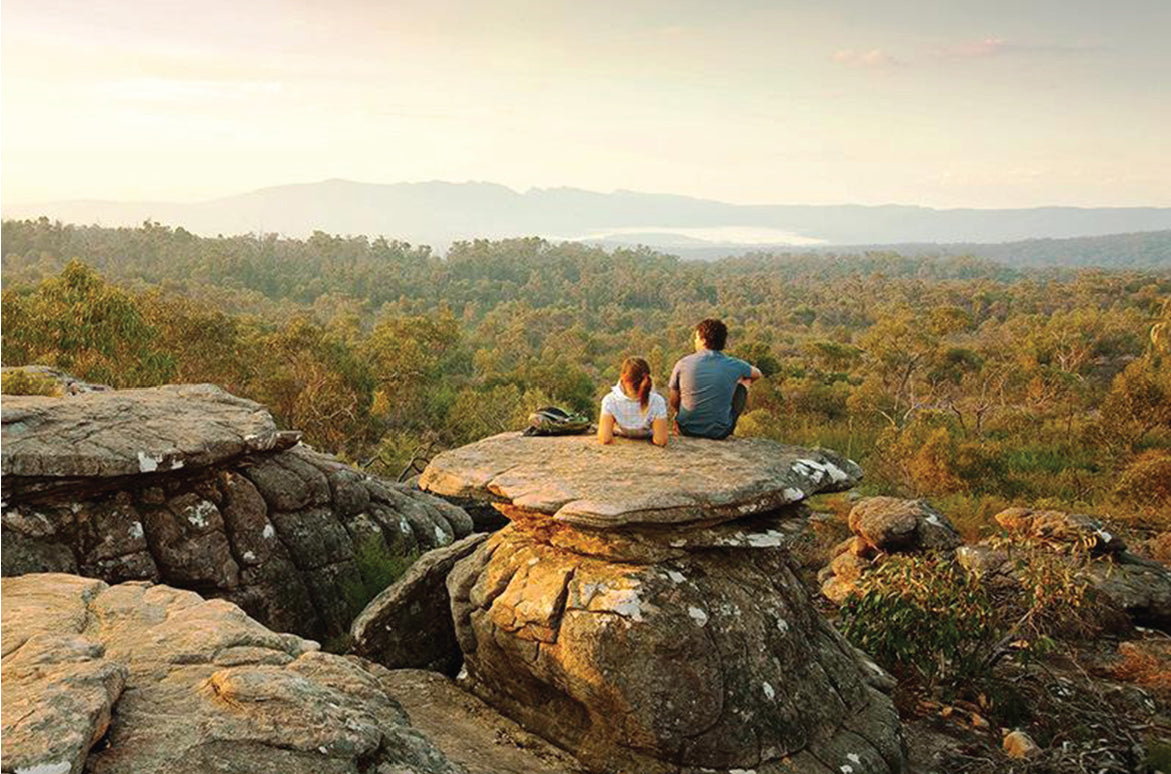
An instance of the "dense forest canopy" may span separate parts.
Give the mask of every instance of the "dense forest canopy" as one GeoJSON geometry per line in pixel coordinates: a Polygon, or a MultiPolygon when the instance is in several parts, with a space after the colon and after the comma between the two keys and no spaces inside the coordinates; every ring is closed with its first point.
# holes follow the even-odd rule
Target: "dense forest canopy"
{"type": "Polygon", "coordinates": [[[943,497],[973,532],[998,508],[1014,500],[1100,510],[1137,518],[1165,517],[1171,506],[1171,363],[1153,332],[1171,313],[1171,272],[1152,270],[1023,270],[981,259],[874,252],[861,255],[755,255],[710,263],[690,262],[647,250],[617,250],[532,239],[456,243],[445,258],[406,243],[318,233],[303,241],[269,235],[202,238],[151,223],[132,229],[68,226],[41,220],[3,223],[3,364],[51,363],[84,378],[122,386],[207,380],[269,405],[282,424],[303,429],[313,444],[395,476],[415,457],[521,424],[530,409],[552,402],[593,413],[626,354],[647,357],[661,390],[674,360],[687,352],[693,324],[705,316],[721,316],[731,327],[729,350],[759,365],[768,378],[755,389],[740,431],[790,442],[834,446],[863,462],[871,490],[943,497]]]}

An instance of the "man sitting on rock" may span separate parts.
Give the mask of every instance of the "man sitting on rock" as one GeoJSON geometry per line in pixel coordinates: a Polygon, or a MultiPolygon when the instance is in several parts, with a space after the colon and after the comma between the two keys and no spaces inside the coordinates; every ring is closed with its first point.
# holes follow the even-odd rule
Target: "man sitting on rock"
{"type": "Polygon", "coordinates": [[[763,375],[759,369],[742,360],[725,355],[723,351],[727,336],[727,327],[719,319],[704,319],[696,328],[694,337],[695,353],[681,358],[675,365],[669,383],[669,402],[676,415],[677,428],[682,435],[716,439],[724,439],[731,435],[747,402],[748,387],[763,375]]]}

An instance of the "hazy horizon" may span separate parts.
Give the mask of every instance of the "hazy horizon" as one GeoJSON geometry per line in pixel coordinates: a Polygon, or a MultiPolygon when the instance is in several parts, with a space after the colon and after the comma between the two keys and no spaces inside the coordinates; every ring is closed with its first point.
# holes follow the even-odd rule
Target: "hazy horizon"
{"type": "Polygon", "coordinates": [[[493,181],[517,190],[564,187],[661,192],[741,204],[905,204],[941,208],[1171,206],[1171,139],[1159,128],[1171,124],[1171,52],[1165,44],[1171,5],[1156,0],[992,2],[937,3],[897,0],[879,9],[857,0],[817,6],[796,2],[668,3],[657,0],[629,3],[371,3],[355,0],[327,7],[296,0],[265,0],[247,5],[211,0],[196,12],[173,0],[147,5],[121,0],[96,5],[67,0],[10,0],[2,7],[2,197],[8,203],[84,200],[192,202],[301,181],[493,181]]]}

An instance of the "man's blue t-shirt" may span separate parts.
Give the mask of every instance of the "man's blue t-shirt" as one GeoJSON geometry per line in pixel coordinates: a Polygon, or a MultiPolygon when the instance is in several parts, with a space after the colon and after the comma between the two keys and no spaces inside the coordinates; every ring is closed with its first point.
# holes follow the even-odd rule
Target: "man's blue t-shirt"
{"type": "Polygon", "coordinates": [[[700,350],[679,360],[675,365],[668,387],[680,392],[681,400],[677,420],[681,431],[688,435],[712,438],[726,438],[732,429],[731,413],[733,396],[739,379],[751,377],[752,369],[748,363],[715,350],[700,350]]]}

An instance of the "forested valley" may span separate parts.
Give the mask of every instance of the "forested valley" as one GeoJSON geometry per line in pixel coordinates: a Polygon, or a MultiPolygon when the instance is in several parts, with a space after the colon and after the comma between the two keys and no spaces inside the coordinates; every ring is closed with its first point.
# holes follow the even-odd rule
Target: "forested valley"
{"type": "Polygon", "coordinates": [[[398,241],[317,234],[303,241],[270,235],[204,238],[149,222],[136,229],[69,226],[42,220],[3,223],[3,364],[47,364],[89,381],[125,387],[208,381],[269,406],[281,424],[304,431],[309,444],[394,478],[443,449],[524,424],[531,409],[552,403],[595,415],[624,355],[642,355],[650,361],[660,391],[675,360],[687,352],[694,322],[715,315],[730,324],[729,351],[758,365],[767,377],[755,387],[738,433],[840,449],[866,470],[863,492],[932,497],[970,539],[989,529],[991,515],[1013,503],[1106,513],[1147,528],[1171,522],[1171,367],[1166,342],[1171,333],[1171,274],[1165,270],[1019,269],[968,257],[907,257],[894,253],[757,255],[708,263],[686,261],[647,250],[615,250],[535,239],[457,242],[445,257],[398,241]]]}

